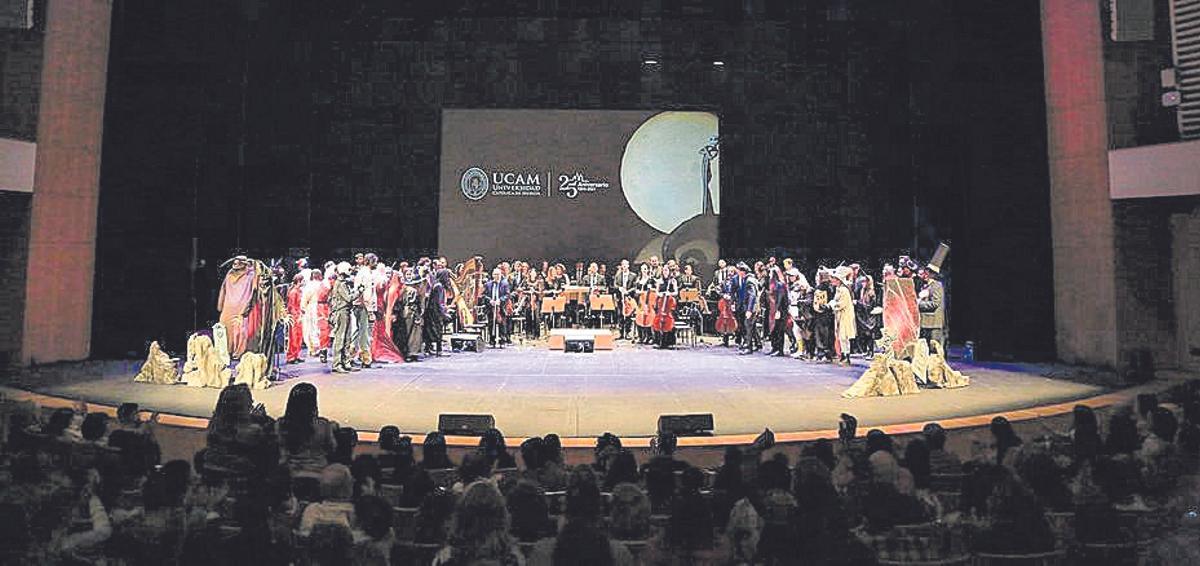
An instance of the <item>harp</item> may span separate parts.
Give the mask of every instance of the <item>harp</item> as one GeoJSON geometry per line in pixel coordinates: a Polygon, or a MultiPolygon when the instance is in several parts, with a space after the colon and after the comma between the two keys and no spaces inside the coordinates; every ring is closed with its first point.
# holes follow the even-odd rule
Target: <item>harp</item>
{"type": "Polygon", "coordinates": [[[452,284],[454,297],[453,301],[460,325],[474,324],[475,320],[474,310],[477,303],[485,273],[481,257],[475,256],[469,260],[455,267],[455,274],[452,278],[452,284]]]}

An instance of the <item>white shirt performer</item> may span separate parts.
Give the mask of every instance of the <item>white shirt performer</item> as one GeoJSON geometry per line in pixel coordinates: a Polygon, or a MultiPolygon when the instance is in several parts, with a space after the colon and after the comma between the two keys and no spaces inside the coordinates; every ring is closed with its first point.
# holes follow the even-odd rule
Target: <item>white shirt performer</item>
{"type": "Polygon", "coordinates": [[[353,343],[357,349],[357,357],[363,368],[370,368],[373,361],[371,355],[371,327],[377,312],[374,269],[378,262],[378,258],[374,253],[356,255],[356,262],[358,266],[354,279],[355,291],[361,293],[353,304],[353,310],[355,326],[353,343]]]}

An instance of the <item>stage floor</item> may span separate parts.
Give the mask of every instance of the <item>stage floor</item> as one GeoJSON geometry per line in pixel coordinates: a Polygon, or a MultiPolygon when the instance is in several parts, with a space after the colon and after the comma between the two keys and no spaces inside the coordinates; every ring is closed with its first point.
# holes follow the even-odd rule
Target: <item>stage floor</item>
{"type": "MultiPolygon", "coordinates": [[[[952,390],[926,390],[913,396],[843,400],[839,394],[860,376],[867,363],[858,358],[851,369],[755,354],[741,357],[734,349],[711,346],[665,351],[621,344],[613,351],[574,355],[533,346],[516,346],[479,353],[461,353],[343,375],[328,373],[317,360],[286,367],[292,377],[254,395],[274,417],[282,414],[291,385],[305,380],[318,385],[321,415],[366,432],[391,423],[409,434],[435,430],[439,413],[482,413],[495,415],[498,427],[513,438],[554,432],[562,436],[593,437],[607,430],[623,436],[652,436],[660,414],[713,413],[717,435],[752,434],[768,427],[780,433],[835,429],[841,412],[857,415],[861,428],[971,416],[1066,402],[1103,394],[1102,387],[1043,377],[1052,367],[1026,364],[951,364],[972,378],[970,387],[952,390]]],[[[141,362],[92,362],[54,376],[47,367],[22,379],[23,387],[41,393],[114,405],[126,401],[137,401],[143,409],[199,417],[210,417],[219,390],[134,383],[132,377],[141,362]]]]}

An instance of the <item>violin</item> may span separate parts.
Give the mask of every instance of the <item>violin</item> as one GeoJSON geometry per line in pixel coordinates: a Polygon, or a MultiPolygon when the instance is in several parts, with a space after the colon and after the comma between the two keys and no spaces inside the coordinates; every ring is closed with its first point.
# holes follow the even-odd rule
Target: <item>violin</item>
{"type": "Polygon", "coordinates": [[[658,299],[658,306],[656,315],[653,322],[653,330],[661,332],[671,332],[674,328],[675,322],[673,312],[677,304],[676,298],[671,295],[666,295],[658,299]]]}
{"type": "Polygon", "coordinates": [[[734,315],[731,303],[729,299],[722,297],[718,302],[718,317],[715,323],[716,330],[719,334],[726,335],[736,334],[737,328],[737,321],[734,315]]]}

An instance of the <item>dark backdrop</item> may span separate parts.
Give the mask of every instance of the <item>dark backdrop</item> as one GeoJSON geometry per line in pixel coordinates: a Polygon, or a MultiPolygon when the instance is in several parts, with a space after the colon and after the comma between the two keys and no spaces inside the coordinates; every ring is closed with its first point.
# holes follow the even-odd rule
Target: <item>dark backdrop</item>
{"type": "Polygon", "coordinates": [[[726,256],[793,255],[810,267],[818,260],[860,260],[876,271],[881,259],[917,247],[916,256],[926,260],[939,239],[951,240],[952,338],[977,340],[981,351],[1035,357],[1053,355],[1053,322],[1044,115],[1038,3],[1032,0],[796,1],[605,0],[447,1],[399,0],[115,0],[103,155],[93,355],[140,355],[151,338],[179,351],[189,330],[212,320],[216,266],[236,248],[261,256],[308,252],[321,259],[368,247],[388,258],[436,250],[439,115],[442,108],[699,109],[720,114],[722,139],[722,247],[726,256]],[[190,271],[193,245],[206,266],[190,271]],[[647,56],[661,61],[660,68],[643,69],[647,56]]]}

